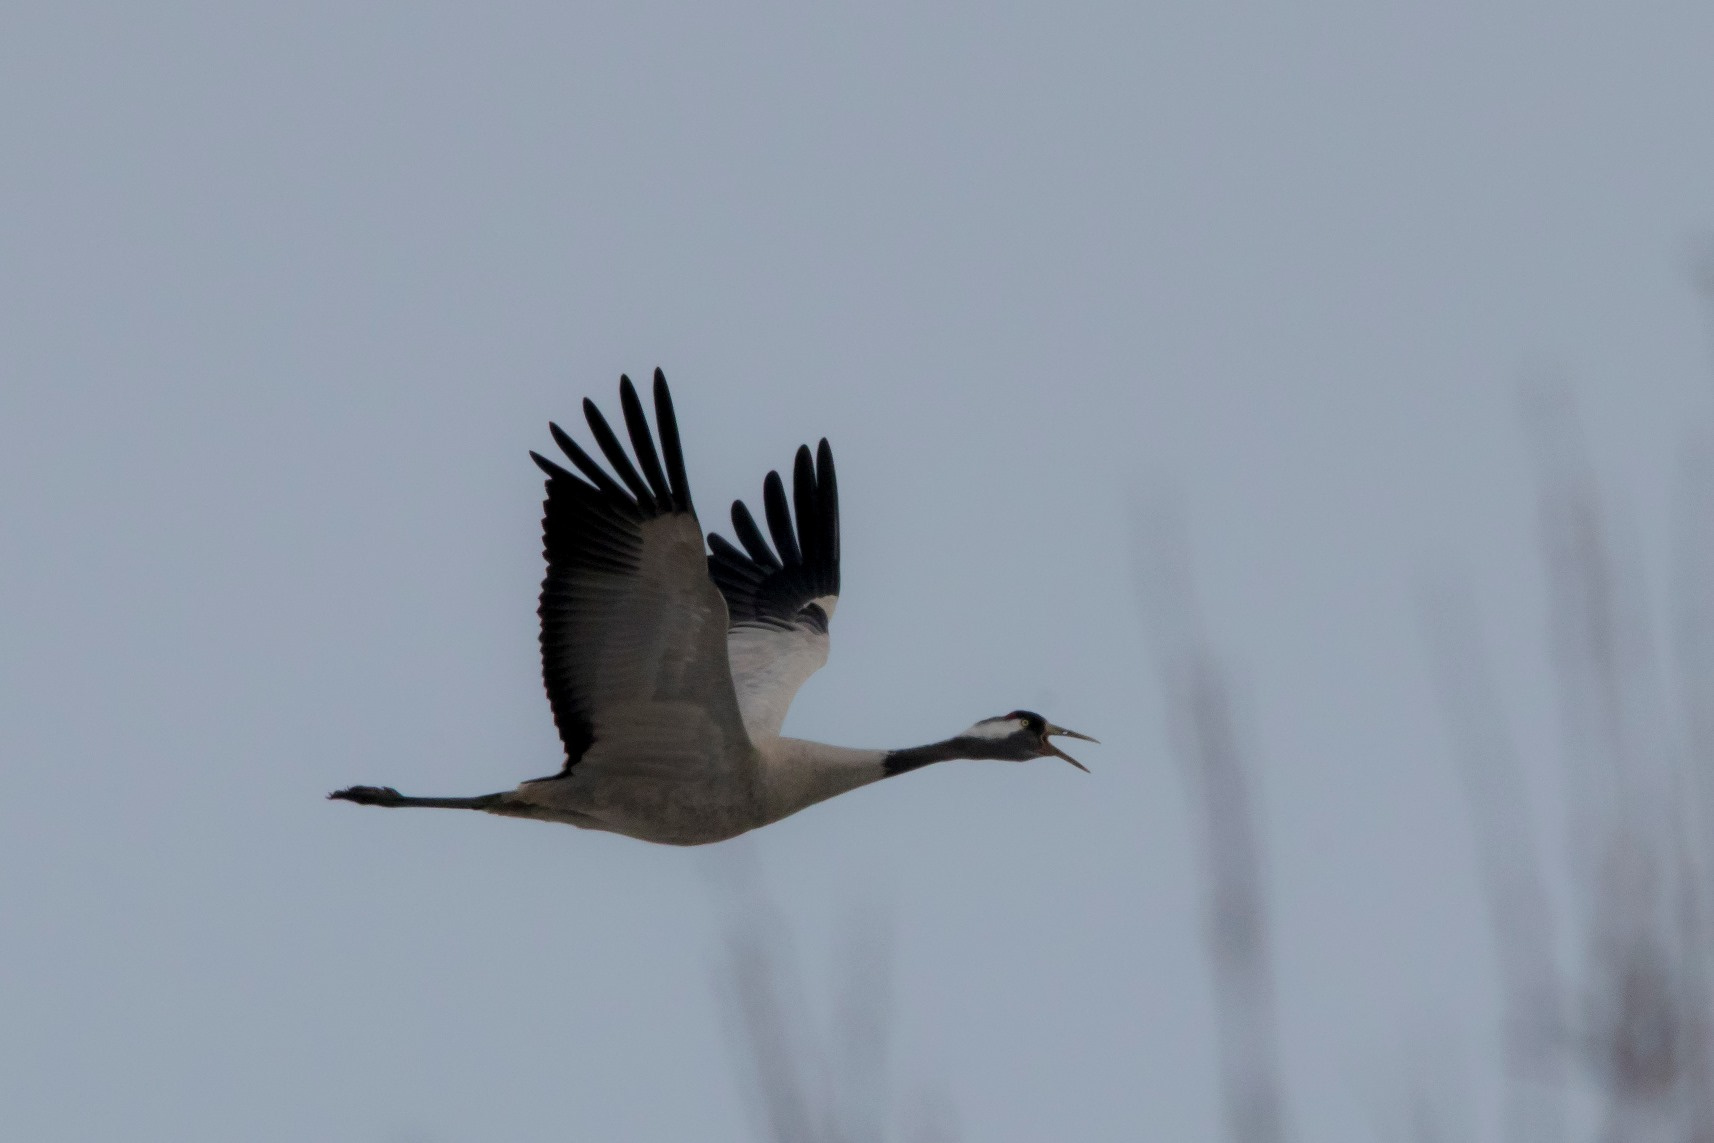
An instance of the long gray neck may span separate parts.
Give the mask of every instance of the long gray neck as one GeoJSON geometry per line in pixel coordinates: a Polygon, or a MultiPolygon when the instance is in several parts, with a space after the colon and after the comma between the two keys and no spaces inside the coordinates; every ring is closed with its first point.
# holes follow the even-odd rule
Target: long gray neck
{"type": "Polygon", "coordinates": [[[756,744],[761,758],[763,809],[763,822],[775,821],[816,803],[884,778],[883,763],[886,751],[854,749],[792,738],[780,738],[756,744]]]}
{"type": "Polygon", "coordinates": [[[838,794],[935,762],[954,759],[993,757],[994,742],[972,737],[959,737],[932,744],[892,751],[854,749],[783,737],[757,746],[762,756],[765,820],[774,821],[838,794]]]}

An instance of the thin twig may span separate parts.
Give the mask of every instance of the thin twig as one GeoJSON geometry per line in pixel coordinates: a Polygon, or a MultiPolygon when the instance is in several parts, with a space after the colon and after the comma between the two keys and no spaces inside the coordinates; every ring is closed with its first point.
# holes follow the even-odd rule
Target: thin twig
{"type": "Polygon", "coordinates": [[[1202,832],[1209,953],[1214,975],[1221,1082],[1229,1138],[1235,1143],[1279,1143],[1286,1138],[1284,1103],[1279,1075],[1274,989],[1260,833],[1227,672],[1201,632],[1192,594],[1187,549],[1176,515],[1135,512],[1139,594],[1165,689],[1174,751],[1180,762],[1202,832]]]}

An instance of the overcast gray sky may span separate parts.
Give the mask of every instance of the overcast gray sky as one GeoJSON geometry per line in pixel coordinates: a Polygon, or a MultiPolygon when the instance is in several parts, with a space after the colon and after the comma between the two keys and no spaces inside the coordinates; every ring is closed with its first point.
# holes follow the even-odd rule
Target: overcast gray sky
{"type": "Polygon", "coordinates": [[[1714,6],[1306,0],[1287,9],[1200,4],[921,5],[9,5],[0,22],[0,1111],[9,1138],[38,1140],[745,1140],[755,1136],[720,1015],[718,855],[475,815],[380,813],[322,800],[353,781],[439,794],[497,790],[558,765],[535,649],[540,476],[525,456],[588,395],[611,403],[618,373],[667,369],[705,524],[805,441],[830,436],[840,462],[846,568],[831,664],[802,693],[787,730],[852,745],[911,745],[1022,705],[1101,738],[1087,778],[1060,764],[942,766],[836,800],[745,839],[796,933],[813,994],[833,994],[844,919],[877,909],[894,924],[898,1102],[950,1101],[969,1141],[1210,1139],[1219,1124],[1194,841],[1137,612],[1125,511],[1132,491],[1174,490],[1189,526],[1207,627],[1241,670],[1271,858],[1286,1078],[1301,1139],[1356,1139],[1399,1121],[1421,1067],[1483,1126],[1494,1108],[1495,977],[1458,781],[1429,686],[1413,593],[1425,569],[1469,574],[1526,743],[1551,740],[1532,466],[1517,410],[1520,378],[1555,376],[1577,397],[1600,472],[1637,515],[1643,557],[1662,576],[1677,444],[1710,413],[1708,333],[1686,273],[1688,243],[1714,223],[1714,6]]]}

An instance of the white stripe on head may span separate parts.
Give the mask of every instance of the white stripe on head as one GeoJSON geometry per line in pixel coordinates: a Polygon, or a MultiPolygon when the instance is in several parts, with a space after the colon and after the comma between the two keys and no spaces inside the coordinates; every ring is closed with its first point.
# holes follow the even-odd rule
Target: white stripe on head
{"type": "Polygon", "coordinates": [[[1026,724],[1021,718],[999,717],[979,721],[966,731],[964,737],[969,737],[993,740],[1005,739],[1025,728],[1026,724]]]}

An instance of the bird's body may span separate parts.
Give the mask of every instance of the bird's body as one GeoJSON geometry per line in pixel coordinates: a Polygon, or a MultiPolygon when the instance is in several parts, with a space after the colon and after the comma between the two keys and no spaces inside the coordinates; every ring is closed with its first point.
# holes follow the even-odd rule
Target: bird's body
{"type": "Polygon", "coordinates": [[[666,844],[695,845],[727,839],[782,818],[818,802],[884,777],[885,751],[842,748],[790,738],[774,738],[753,746],[749,780],[709,782],[684,778],[686,760],[666,753],[651,757],[646,766],[629,759],[622,767],[605,773],[594,750],[584,760],[598,763],[585,772],[582,762],[568,775],[525,783],[486,808],[493,813],[567,823],[666,844]]]}
{"type": "Polygon", "coordinates": [[[586,419],[617,481],[555,425],[549,429],[582,477],[531,453],[548,476],[543,528],[547,565],[540,605],[544,681],[567,757],[559,774],[522,783],[515,790],[469,798],[411,798],[388,787],[352,787],[329,796],[363,804],[477,809],[496,814],[562,822],[660,843],[690,845],[725,840],[854,788],[935,761],[964,757],[1015,760],[1054,754],[1076,763],[1047,740],[1050,733],[1077,736],[1025,710],[982,722],[944,742],[898,751],[850,749],[779,736],[796,689],[827,660],[829,627],[839,592],[839,501],[831,451],[824,439],[814,459],[806,445],[797,452],[790,505],[777,472],[764,483],[764,507],[772,548],[741,501],[733,503],[732,522],[742,548],[702,531],[692,507],[670,394],[658,369],[654,389],[660,452],[630,380],[621,378],[621,400],[636,464],[591,401],[584,401],[586,419]]]}

